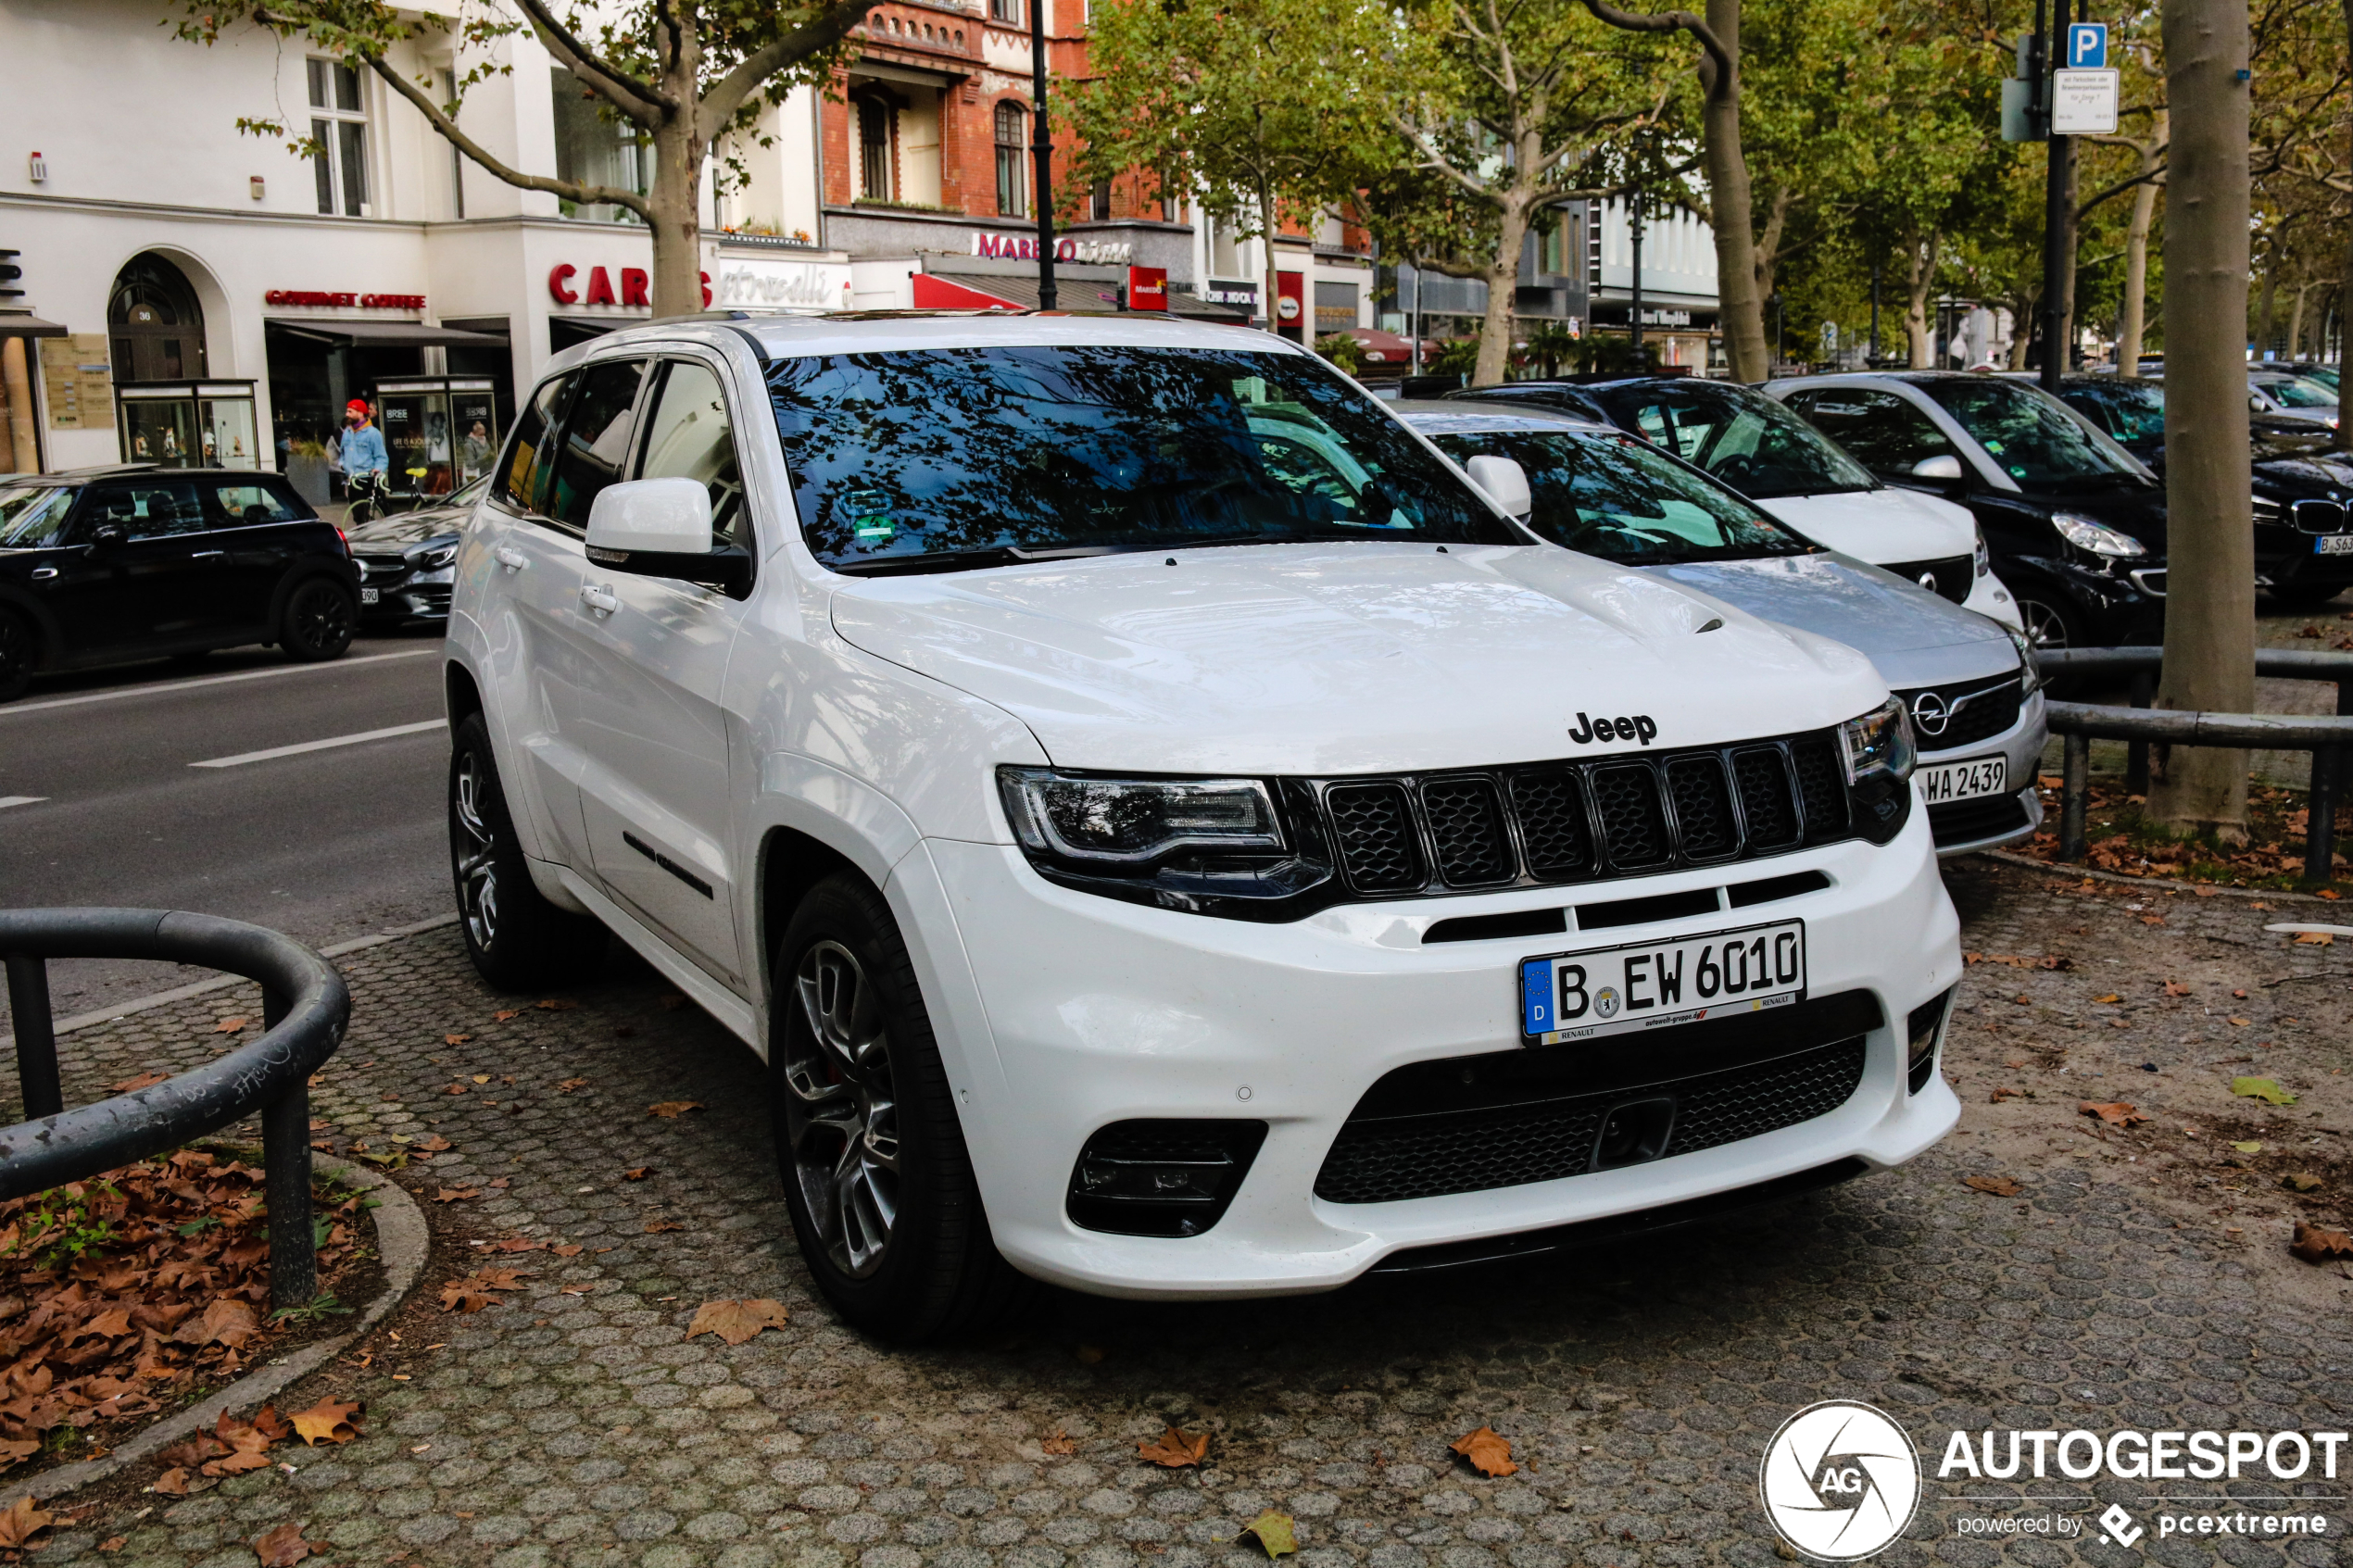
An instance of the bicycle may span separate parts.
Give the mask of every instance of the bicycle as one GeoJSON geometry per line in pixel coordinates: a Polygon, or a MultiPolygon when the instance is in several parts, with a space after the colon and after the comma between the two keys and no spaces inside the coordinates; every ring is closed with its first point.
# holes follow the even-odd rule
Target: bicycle
{"type": "Polygon", "coordinates": [[[419,487],[429,470],[423,467],[406,470],[411,488],[406,493],[391,490],[388,474],[383,470],[366,470],[347,481],[346,493],[350,499],[346,516],[347,524],[355,526],[391,515],[399,502],[398,510],[413,510],[429,499],[419,487]]]}

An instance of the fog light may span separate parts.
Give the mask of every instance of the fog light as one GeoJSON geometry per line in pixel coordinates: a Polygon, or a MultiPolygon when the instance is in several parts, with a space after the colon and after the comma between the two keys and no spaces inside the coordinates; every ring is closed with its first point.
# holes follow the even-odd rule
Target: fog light
{"type": "Polygon", "coordinates": [[[1255,1120],[1136,1120],[1112,1123],[1095,1132],[1082,1149],[1070,1182],[1065,1210],[1074,1223],[1091,1231],[1141,1236],[1190,1236],[1205,1233],[1224,1215],[1266,1135],[1266,1123],[1255,1120]]]}
{"type": "Polygon", "coordinates": [[[1908,1052],[1907,1062],[1908,1091],[1915,1095],[1923,1089],[1932,1074],[1938,1045],[1955,992],[1949,989],[1931,1001],[1911,1010],[1907,1018],[1908,1052]]]}

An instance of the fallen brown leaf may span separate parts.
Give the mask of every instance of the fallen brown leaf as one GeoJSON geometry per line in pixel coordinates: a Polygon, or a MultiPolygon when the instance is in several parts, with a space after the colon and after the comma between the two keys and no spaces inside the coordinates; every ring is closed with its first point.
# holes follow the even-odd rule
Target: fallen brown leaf
{"type": "Polygon", "coordinates": [[[2127,1127],[2148,1122],[2150,1118],[2127,1102],[2113,1102],[2098,1103],[2088,1101],[2079,1102],[2079,1113],[2096,1117],[2106,1123],[2127,1127]]]}
{"type": "Polygon", "coordinates": [[[502,1022],[521,1015],[524,1010],[519,1009],[497,1010],[494,1013],[494,1021],[502,1022]]]}
{"type": "Polygon", "coordinates": [[[573,1077],[561,1081],[557,1086],[558,1093],[569,1094],[587,1085],[589,1080],[584,1077],[573,1077]]]}
{"type": "Polygon", "coordinates": [[[40,1444],[36,1441],[0,1440],[0,1469],[7,1468],[22,1461],[39,1451],[40,1444]]]}
{"type": "Polygon", "coordinates": [[[168,1074],[156,1071],[147,1071],[131,1078],[107,1085],[114,1093],[131,1093],[166,1081],[168,1074]]]}
{"type": "Polygon", "coordinates": [[[1994,1089],[1989,1098],[1989,1103],[1999,1103],[2006,1099],[2015,1098],[2026,1098],[2026,1092],[2016,1088],[2004,1086],[1994,1089]]]}
{"type": "Polygon", "coordinates": [[[1165,1468],[1197,1467],[1205,1456],[1210,1440],[1208,1433],[1186,1434],[1172,1425],[1166,1428],[1162,1437],[1155,1442],[1138,1442],[1139,1457],[1165,1468]]]}
{"type": "Polygon", "coordinates": [[[623,1180],[630,1182],[635,1182],[647,1179],[653,1172],[653,1168],[647,1166],[625,1170],[623,1174],[623,1180]]]}
{"type": "Polygon", "coordinates": [[[2169,997],[2183,997],[2192,994],[2192,987],[2173,981],[2166,981],[2162,987],[2162,993],[2169,997]]]}
{"type": "Polygon", "coordinates": [[[338,1444],[354,1440],[361,1434],[356,1417],[362,1408],[361,1402],[338,1400],[330,1396],[306,1411],[296,1413],[292,1420],[293,1430],[301,1436],[307,1447],[322,1441],[338,1444]]]}
{"type": "Polygon", "coordinates": [[[102,1553],[111,1553],[120,1550],[127,1543],[127,1537],[118,1536],[106,1538],[99,1543],[97,1549],[102,1553]]]}
{"type": "Polygon", "coordinates": [[[584,1249],[583,1246],[575,1244],[555,1246],[548,1248],[557,1256],[569,1258],[580,1255],[584,1249]]]}
{"type": "Polygon", "coordinates": [[[2299,1220],[2295,1224],[2291,1251],[2304,1261],[2317,1264],[2337,1258],[2353,1258],[2353,1237],[2343,1232],[2325,1228],[2299,1220]]]}
{"type": "Polygon", "coordinates": [[[563,998],[549,998],[541,1000],[535,1004],[537,1010],[556,1011],[577,1010],[580,1005],[575,1001],[563,998]]]}
{"type": "Polygon", "coordinates": [[[675,1119],[686,1112],[703,1109],[700,1103],[688,1100],[661,1102],[648,1107],[649,1113],[661,1119],[675,1119]]]}
{"type": "Polygon", "coordinates": [[[1040,1446],[1042,1451],[1050,1455],[1063,1456],[1074,1454],[1077,1447],[1076,1440],[1071,1437],[1060,1427],[1052,1435],[1041,1439],[1040,1446]]]}
{"type": "Polygon", "coordinates": [[[1244,1528],[1241,1534],[1256,1538],[1270,1559],[1297,1552],[1294,1521],[1291,1517],[1268,1509],[1264,1511],[1244,1528]]]}
{"type": "Polygon", "coordinates": [[[470,1092],[465,1085],[459,1083],[453,1083],[444,1086],[441,1092],[445,1095],[451,1096],[461,1096],[470,1092]]]}
{"type": "Polygon", "coordinates": [[[1452,1450],[1461,1455],[1482,1474],[1491,1477],[1509,1476],[1520,1468],[1510,1458],[1510,1442],[1487,1426],[1483,1426],[1450,1444],[1452,1450]]]}
{"type": "Polygon", "coordinates": [[[704,1334],[715,1334],[730,1346],[744,1344],[768,1329],[783,1330],[788,1321],[786,1310],[777,1301],[767,1298],[711,1300],[699,1306],[686,1336],[688,1340],[704,1334]]]}
{"type": "Polygon", "coordinates": [[[302,1537],[300,1525],[290,1522],[280,1525],[258,1537],[251,1543],[259,1559],[260,1568],[295,1568],[303,1559],[327,1549],[318,1544],[309,1542],[302,1537]]]}
{"type": "Polygon", "coordinates": [[[191,1473],[186,1467],[174,1467],[162,1472],[153,1484],[152,1489],[161,1495],[177,1497],[189,1495],[191,1490],[191,1473]]]}
{"type": "Polygon", "coordinates": [[[2319,1190],[2323,1185],[2322,1179],[2308,1173],[2294,1173],[2284,1175],[2281,1180],[2282,1186],[2301,1193],[2309,1193],[2319,1190]]]}
{"type": "Polygon", "coordinates": [[[686,1228],[683,1223],[670,1220],[658,1218],[648,1222],[644,1228],[644,1234],[651,1235],[680,1231],[686,1228]]]}
{"type": "Polygon", "coordinates": [[[486,1073],[472,1074],[472,1081],[477,1085],[484,1085],[490,1082],[492,1074],[486,1073]]]}
{"type": "Polygon", "coordinates": [[[447,1151],[455,1146],[447,1139],[436,1134],[431,1134],[417,1142],[414,1148],[426,1152],[435,1153],[447,1151]]]}
{"type": "Polygon", "coordinates": [[[481,1189],[460,1186],[456,1188],[445,1187],[437,1188],[434,1197],[434,1201],[446,1204],[475,1198],[481,1196],[481,1189]]]}
{"type": "Polygon", "coordinates": [[[2122,1000],[2120,995],[2114,993],[2109,993],[2095,998],[2095,1005],[2108,1005],[2119,1003],[2122,1000]]]}
{"type": "Polygon", "coordinates": [[[240,1016],[221,1019],[216,1024],[212,1032],[218,1034],[232,1034],[241,1031],[250,1022],[247,1018],[240,1016]]]}
{"type": "Polygon", "coordinates": [[[1973,1189],[1994,1196],[2006,1198],[2017,1196],[2021,1188],[2014,1179],[2004,1176],[1971,1175],[1964,1179],[1964,1185],[1973,1189]]]}
{"type": "Polygon", "coordinates": [[[19,1499],[7,1510],[0,1512],[0,1548],[16,1549],[24,1547],[32,1537],[55,1523],[55,1516],[40,1509],[29,1494],[19,1499]]]}
{"type": "Polygon", "coordinates": [[[473,1035],[470,1034],[454,1033],[445,1035],[445,1045],[459,1046],[470,1042],[473,1035]]]}
{"type": "Polygon", "coordinates": [[[2334,939],[2334,933],[2306,932],[2297,935],[2293,941],[2297,945],[2333,946],[2334,939]]]}

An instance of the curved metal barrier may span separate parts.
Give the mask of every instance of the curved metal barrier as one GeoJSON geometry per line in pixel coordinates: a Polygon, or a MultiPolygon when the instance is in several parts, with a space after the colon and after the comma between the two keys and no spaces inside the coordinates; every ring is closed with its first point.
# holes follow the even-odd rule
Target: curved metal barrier
{"type": "Polygon", "coordinates": [[[2353,653],[2259,648],[2253,660],[2258,677],[2330,682],[2336,686],[2336,716],[2241,714],[2152,709],[2148,705],[2163,654],[2157,646],[2052,650],[2039,659],[2048,674],[2133,676],[2133,707],[2047,702],[2048,728],[2065,739],[2058,859],[2077,861],[2085,856],[2089,742],[2095,737],[2133,742],[2127,771],[2127,790],[2146,793],[2146,749],[2149,744],[2308,751],[2312,755],[2303,882],[2313,886],[2328,882],[2334,855],[2334,824],[2345,747],[2353,746],[2353,653]]]}
{"type": "Polygon", "coordinates": [[[19,1198],[161,1153],[261,1110],[263,1123],[272,1305],[277,1308],[304,1305],[317,1293],[316,1252],[311,1213],[308,1082],[345,1037],[351,1002],[344,980],[322,957],[281,934],[240,922],[177,911],[71,908],[0,910],[0,957],[5,959],[25,1123],[0,1131],[0,1199],[19,1198]],[[63,1109],[46,970],[50,959],[147,959],[216,969],[259,982],[264,988],[264,1033],[220,1058],[157,1084],[69,1110],[63,1109]]]}

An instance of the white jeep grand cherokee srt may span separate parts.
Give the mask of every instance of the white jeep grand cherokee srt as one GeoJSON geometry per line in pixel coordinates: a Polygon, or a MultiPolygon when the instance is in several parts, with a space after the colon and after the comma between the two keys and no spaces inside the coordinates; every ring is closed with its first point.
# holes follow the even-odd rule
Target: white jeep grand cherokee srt
{"type": "Polygon", "coordinates": [[[1152,318],[887,315],[649,324],[560,355],[524,408],[461,548],[447,642],[452,859],[469,947],[493,985],[529,988],[594,967],[609,927],[766,1058],[790,1214],[815,1282],[851,1322],[900,1337],[943,1334],[1005,1308],[1028,1276],[1108,1295],[1229,1297],[1333,1288],[1367,1272],[1544,1249],[1816,1185],[1914,1157],[1957,1118],[1935,1053],[1961,958],[1923,811],[1914,808],[1907,721],[1862,656],[1643,575],[1536,542],[1382,407],[1314,357],[1265,334],[1152,318]]]}

